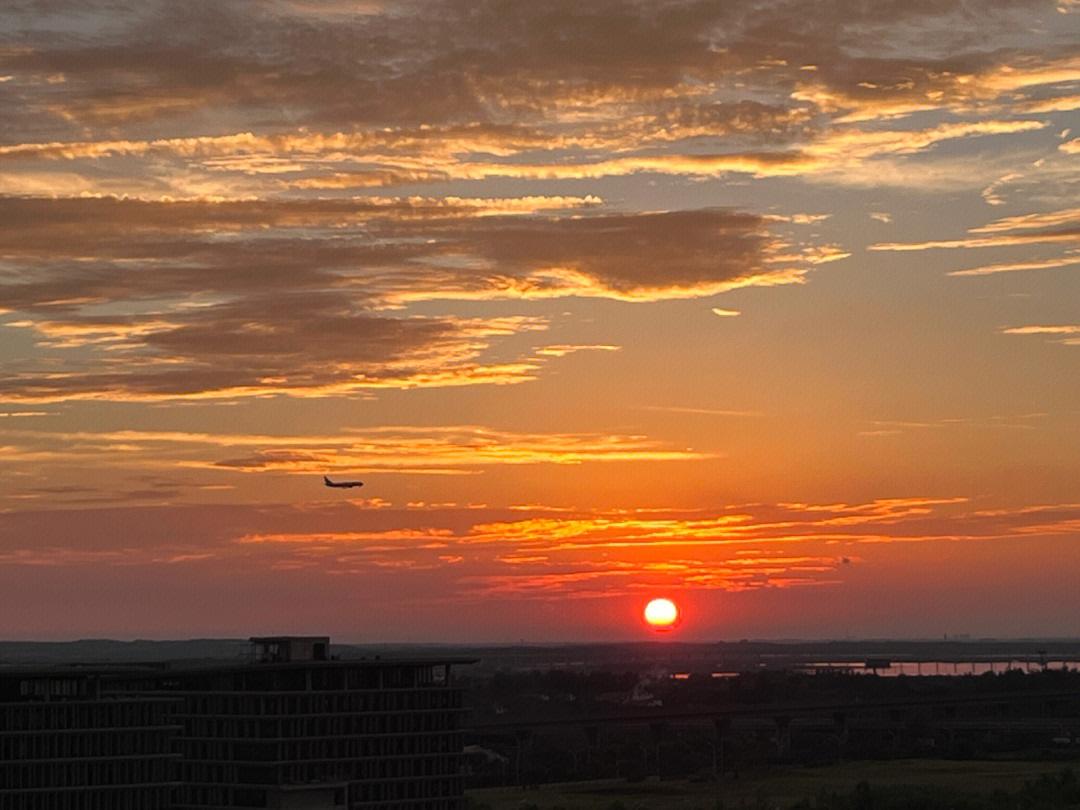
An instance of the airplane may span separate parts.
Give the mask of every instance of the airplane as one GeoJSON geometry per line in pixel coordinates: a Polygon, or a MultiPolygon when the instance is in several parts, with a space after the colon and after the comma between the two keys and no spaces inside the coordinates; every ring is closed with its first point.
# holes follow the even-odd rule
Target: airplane
{"type": "Polygon", "coordinates": [[[328,477],[324,475],[324,482],[325,486],[335,488],[346,488],[359,487],[363,486],[363,483],[359,481],[332,482],[328,477]]]}

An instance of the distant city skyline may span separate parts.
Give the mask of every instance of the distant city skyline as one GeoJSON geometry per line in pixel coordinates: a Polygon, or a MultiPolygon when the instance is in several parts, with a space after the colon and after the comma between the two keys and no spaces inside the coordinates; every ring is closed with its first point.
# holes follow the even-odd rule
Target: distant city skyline
{"type": "Polygon", "coordinates": [[[0,639],[239,637],[319,633],[354,642],[584,641],[658,638],[641,619],[651,598],[673,599],[680,621],[663,639],[1077,637],[1080,587],[1080,1],[572,2],[568,0],[149,3],[43,0],[0,9],[0,549],[0,639]]]}

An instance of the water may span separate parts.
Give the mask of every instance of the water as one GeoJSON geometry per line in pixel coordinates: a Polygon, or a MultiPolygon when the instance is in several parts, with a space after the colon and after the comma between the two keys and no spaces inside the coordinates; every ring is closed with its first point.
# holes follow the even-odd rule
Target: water
{"type": "Polygon", "coordinates": [[[884,677],[931,675],[951,676],[968,675],[981,675],[987,673],[1002,673],[1016,670],[1026,673],[1034,673],[1049,669],[1060,670],[1064,669],[1073,670],[1080,669],[1080,661],[1047,661],[1045,665],[1039,661],[1023,660],[1004,660],[1000,661],[933,661],[911,662],[890,662],[890,666],[873,668],[867,667],[861,662],[816,662],[802,667],[800,671],[811,674],[824,671],[842,671],[854,674],[876,674],[884,677]]]}

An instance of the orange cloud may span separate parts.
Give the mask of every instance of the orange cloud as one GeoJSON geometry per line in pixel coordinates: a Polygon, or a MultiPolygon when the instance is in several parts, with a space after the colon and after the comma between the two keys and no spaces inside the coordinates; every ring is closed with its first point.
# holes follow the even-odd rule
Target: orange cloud
{"type": "Polygon", "coordinates": [[[1049,326],[1034,325],[1018,327],[1006,328],[1002,330],[1002,334],[1021,335],[1047,334],[1054,335],[1065,335],[1080,334],[1080,325],[1057,325],[1049,326]]]}
{"type": "Polygon", "coordinates": [[[428,543],[432,540],[452,537],[452,531],[445,529],[396,529],[382,532],[356,532],[273,534],[249,534],[238,538],[234,541],[239,544],[268,544],[329,545],[333,544],[356,545],[363,545],[369,548],[376,544],[390,542],[418,543],[428,543]]]}
{"type": "Polygon", "coordinates": [[[66,461],[95,458],[106,464],[122,445],[144,465],[160,460],[163,465],[205,469],[320,474],[337,470],[444,473],[463,472],[496,465],[563,464],[640,461],[657,462],[710,458],[710,454],[673,446],[641,436],[613,434],[519,433],[467,426],[419,428],[389,426],[331,436],[222,434],[124,430],[107,432],[10,430],[2,432],[12,440],[5,453],[6,461],[66,461]],[[254,448],[248,455],[221,459],[222,454],[233,448],[254,448]]]}
{"type": "MultiPolygon", "coordinates": [[[[234,504],[204,505],[172,503],[141,507],[0,511],[0,582],[31,581],[43,574],[87,588],[87,572],[106,578],[120,571],[128,589],[151,587],[152,600],[169,599],[178,578],[188,599],[192,588],[218,593],[209,583],[226,579],[244,584],[240,600],[298,585],[301,574],[317,585],[303,602],[318,611],[336,605],[338,587],[354,607],[373,589],[376,599],[391,598],[433,620],[450,609],[458,622],[473,603],[494,606],[539,601],[554,606],[576,598],[616,602],[662,588],[691,604],[707,596],[819,590],[814,602],[844,618],[852,596],[869,583],[903,593],[907,576],[926,576],[926,550],[914,551],[912,544],[950,544],[968,561],[1056,548],[1076,533],[1080,512],[1078,504],[1030,504],[1010,508],[973,505],[963,498],[912,497],[847,504],[755,504],[708,510],[654,509],[571,510],[542,506],[517,509],[482,507],[379,508],[339,501],[302,505],[234,504]]],[[[993,566],[987,566],[980,587],[996,581],[993,566]]],[[[242,606],[226,597],[217,610],[242,606]]],[[[527,608],[517,611],[517,621],[529,622],[527,608]]],[[[1012,570],[1010,582],[1024,573],[1012,570]]]]}
{"type": "Polygon", "coordinates": [[[917,251],[940,248],[971,248],[994,247],[1045,243],[1069,243],[1080,242],[1080,227],[1056,231],[1046,231],[1031,233],[1014,233],[985,237],[974,237],[950,240],[936,240],[914,243],[879,243],[868,246],[868,250],[883,251],[917,251]]]}
{"type": "Polygon", "coordinates": [[[956,276],[974,276],[1000,273],[1065,267],[1080,264],[1080,256],[1074,257],[1062,257],[1050,259],[1000,263],[951,272],[947,275],[956,276]]]}
{"type": "Polygon", "coordinates": [[[968,230],[972,233],[995,233],[1029,229],[1056,227],[1071,224],[1080,223],[1080,208],[1069,208],[1061,210],[1005,217],[991,222],[983,226],[978,226],[968,230]]]}
{"type": "Polygon", "coordinates": [[[845,254],[831,249],[791,249],[775,231],[782,225],[754,215],[715,210],[553,216],[536,213],[554,206],[596,207],[595,197],[560,197],[258,201],[254,200],[155,202],[133,200],[0,198],[0,247],[25,267],[37,269],[0,288],[0,306],[14,314],[8,327],[28,330],[41,347],[59,351],[69,364],[61,371],[29,368],[0,380],[0,391],[12,401],[118,400],[227,399],[273,395],[327,397],[373,389],[506,384],[533,380],[556,353],[550,348],[494,361],[491,351],[499,339],[547,329],[544,319],[516,316],[481,319],[389,314],[418,301],[586,296],[642,301],[705,296],[734,288],[800,282],[812,266],[845,254]],[[101,315],[102,307],[124,315],[101,315]]]}
{"type": "Polygon", "coordinates": [[[582,351],[601,351],[610,352],[619,351],[621,347],[612,345],[602,344],[586,344],[580,345],[562,344],[539,347],[536,351],[537,355],[545,356],[560,357],[582,351]]]}

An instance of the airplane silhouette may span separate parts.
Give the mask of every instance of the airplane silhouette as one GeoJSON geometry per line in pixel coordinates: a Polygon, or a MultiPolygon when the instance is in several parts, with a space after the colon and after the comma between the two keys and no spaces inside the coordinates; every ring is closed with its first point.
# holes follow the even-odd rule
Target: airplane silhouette
{"type": "Polygon", "coordinates": [[[324,482],[325,486],[335,488],[346,488],[359,487],[363,486],[363,482],[357,481],[333,482],[324,474],[324,482]]]}

